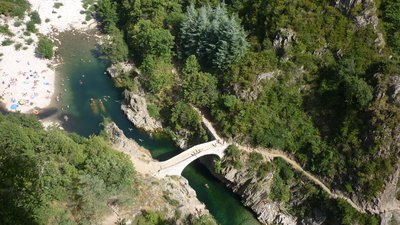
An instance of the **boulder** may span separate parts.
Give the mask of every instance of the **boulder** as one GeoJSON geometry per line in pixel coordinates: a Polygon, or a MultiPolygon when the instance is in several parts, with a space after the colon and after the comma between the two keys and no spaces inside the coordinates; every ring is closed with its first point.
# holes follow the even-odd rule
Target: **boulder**
{"type": "Polygon", "coordinates": [[[122,74],[131,72],[134,68],[134,65],[126,62],[119,62],[121,63],[113,64],[108,68],[107,67],[107,71],[113,79],[121,75],[122,74]]]}

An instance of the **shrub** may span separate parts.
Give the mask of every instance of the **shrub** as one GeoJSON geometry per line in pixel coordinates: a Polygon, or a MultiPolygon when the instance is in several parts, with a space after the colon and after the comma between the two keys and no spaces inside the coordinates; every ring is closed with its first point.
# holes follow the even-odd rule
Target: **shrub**
{"type": "Polygon", "coordinates": [[[36,50],[38,54],[45,58],[50,59],[52,58],[54,54],[53,49],[54,45],[52,41],[48,38],[43,36],[39,38],[38,46],[36,50]]]}
{"type": "Polygon", "coordinates": [[[59,9],[62,5],[63,7],[63,3],[59,2],[55,2],[53,6],[54,8],[59,9]]]}
{"type": "Polygon", "coordinates": [[[16,27],[18,27],[22,25],[22,22],[20,21],[15,21],[13,25],[16,27]]]}
{"type": "Polygon", "coordinates": [[[0,26],[0,33],[11,37],[15,35],[9,30],[9,29],[8,25],[4,25],[0,26]]]}
{"type": "Polygon", "coordinates": [[[15,49],[16,51],[17,49],[17,51],[21,49],[22,45],[21,43],[17,43],[14,45],[15,49]]]}
{"type": "Polygon", "coordinates": [[[26,23],[26,27],[28,32],[35,33],[37,30],[35,26],[35,23],[32,21],[30,21],[26,23]]]}
{"type": "Polygon", "coordinates": [[[8,38],[4,40],[1,44],[3,46],[8,46],[14,43],[14,41],[8,38]]]}
{"type": "Polygon", "coordinates": [[[30,16],[31,20],[29,21],[31,21],[35,24],[41,24],[41,19],[37,11],[32,11],[34,12],[31,12],[30,16]]]}
{"type": "Polygon", "coordinates": [[[28,10],[30,6],[29,2],[26,0],[1,0],[0,3],[0,14],[2,14],[8,16],[14,16],[23,17],[24,14],[26,10],[28,10]]]}
{"type": "Polygon", "coordinates": [[[28,45],[30,45],[35,41],[31,38],[29,38],[25,40],[25,43],[28,45]]]}

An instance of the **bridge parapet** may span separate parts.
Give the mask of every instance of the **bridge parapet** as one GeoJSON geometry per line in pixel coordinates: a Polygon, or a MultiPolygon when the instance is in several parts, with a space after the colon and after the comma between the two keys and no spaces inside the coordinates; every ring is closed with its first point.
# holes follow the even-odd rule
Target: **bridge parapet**
{"type": "Polygon", "coordinates": [[[197,145],[191,148],[168,160],[159,163],[159,168],[156,175],[158,177],[162,177],[174,175],[178,175],[180,176],[185,167],[195,160],[203,156],[208,155],[216,155],[220,158],[223,158],[225,154],[224,151],[229,145],[229,144],[219,139],[205,143],[197,145]]]}

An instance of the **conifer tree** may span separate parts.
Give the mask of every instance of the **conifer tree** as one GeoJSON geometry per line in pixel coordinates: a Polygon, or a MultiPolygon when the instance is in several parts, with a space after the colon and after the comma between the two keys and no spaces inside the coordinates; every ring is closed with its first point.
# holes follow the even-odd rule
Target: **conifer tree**
{"type": "Polygon", "coordinates": [[[198,10],[196,10],[192,4],[187,10],[186,17],[182,23],[181,28],[182,52],[184,56],[196,55],[202,65],[222,70],[227,68],[232,64],[238,61],[245,53],[248,47],[245,33],[242,27],[240,26],[235,17],[228,15],[225,5],[221,4],[215,8],[211,8],[210,6],[203,7],[198,10]]]}

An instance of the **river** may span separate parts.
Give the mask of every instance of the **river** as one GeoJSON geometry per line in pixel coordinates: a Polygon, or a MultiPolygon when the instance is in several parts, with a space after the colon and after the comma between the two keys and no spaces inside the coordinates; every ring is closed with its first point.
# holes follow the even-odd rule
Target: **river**
{"type": "MultiPolygon", "coordinates": [[[[68,121],[63,123],[63,127],[68,131],[77,133],[84,136],[88,136],[93,134],[97,134],[102,130],[100,125],[104,117],[109,117],[123,130],[126,136],[135,140],[144,147],[150,150],[154,158],[161,160],[167,159],[181,152],[168,137],[161,135],[155,135],[152,137],[145,133],[137,129],[128,121],[120,108],[120,103],[122,90],[115,87],[111,78],[105,72],[107,66],[107,62],[101,59],[95,47],[96,43],[95,37],[77,33],[68,32],[60,34],[59,39],[62,43],[58,50],[58,54],[63,58],[64,63],[58,67],[57,74],[60,85],[59,90],[56,94],[61,96],[58,108],[63,109],[62,118],[64,114],[68,116],[68,121]]],[[[252,212],[241,204],[239,197],[234,194],[220,182],[213,177],[207,169],[196,160],[183,171],[183,176],[188,180],[191,187],[196,191],[199,200],[205,204],[207,208],[220,225],[252,225],[259,224],[252,212]]]]}

